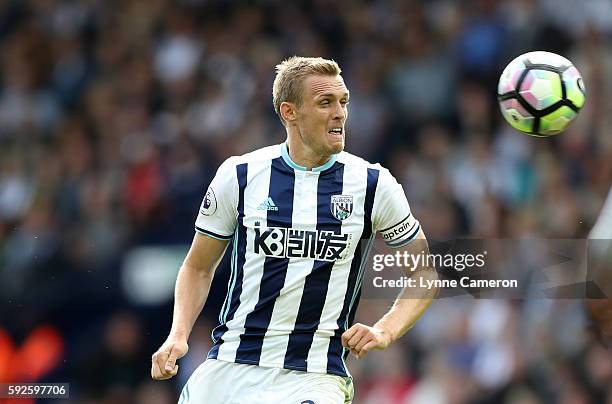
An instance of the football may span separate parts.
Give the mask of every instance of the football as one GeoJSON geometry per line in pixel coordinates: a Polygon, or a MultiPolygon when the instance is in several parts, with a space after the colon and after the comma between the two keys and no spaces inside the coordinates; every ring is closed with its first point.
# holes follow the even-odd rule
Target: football
{"type": "Polygon", "coordinates": [[[508,123],[517,130],[532,136],[545,137],[562,133],[576,117],[585,103],[585,86],[581,75],[574,65],[567,59],[554,53],[542,51],[534,51],[519,56],[510,62],[503,71],[499,80],[497,96],[502,114],[508,123]]]}

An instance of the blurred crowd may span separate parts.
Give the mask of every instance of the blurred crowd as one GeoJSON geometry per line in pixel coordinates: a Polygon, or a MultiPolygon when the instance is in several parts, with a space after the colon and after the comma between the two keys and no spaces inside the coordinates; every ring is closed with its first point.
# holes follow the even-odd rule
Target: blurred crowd
{"type": "MultiPolygon", "coordinates": [[[[66,353],[42,380],[70,381],[72,399],[82,403],[172,403],[193,368],[205,357],[223,289],[214,294],[192,336],[190,353],[182,362],[180,376],[169,382],[149,382],[150,353],[162,342],[170,326],[171,302],[153,307],[130,305],[118,284],[122,257],[137,246],[188,244],[193,236],[193,223],[204,192],[218,165],[227,157],[285,140],[285,134],[270,101],[275,64],[292,55],[329,57],[339,62],[351,94],[346,150],[387,166],[403,185],[412,208],[430,239],[472,238],[586,238],[612,181],[612,3],[607,0],[330,1],[112,0],[0,0],[0,329],[4,328],[15,352],[40,324],[51,324],[62,336],[66,353]],[[516,56],[529,50],[548,50],[569,57],[582,73],[587,89],[587,105],[567,132],[552,139],[537,139],[518,134],[503,122],[496,103],[496,83],[502,68],[516,56]]],[[[455,298],[437,300],[415,328],[390,349],[348,362],[356,381],[357,403],[580,403],[612,403],[612,356],[588,331],[588,320],[578,300],[479,300],[455,298]]],[[[371,325],[390,303],[365,300],[360,307],[357,320],[371,325]]]]}

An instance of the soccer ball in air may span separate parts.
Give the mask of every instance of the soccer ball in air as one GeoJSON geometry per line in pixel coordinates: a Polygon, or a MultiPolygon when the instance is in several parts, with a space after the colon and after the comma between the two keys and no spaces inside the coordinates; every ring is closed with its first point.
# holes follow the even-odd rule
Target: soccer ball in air
{"type": "Polygon", "coordinates": [[[557,54],[541,51],[536,51],[524,54],[514,59],[503,71],[498,84],[498,99],[502,114],[512,127],[531,136],[544,137],[557,134],[565,130],[577,115],[585,102],[585,89],[582,77],[578,71],[569,60],[557,54]]]}

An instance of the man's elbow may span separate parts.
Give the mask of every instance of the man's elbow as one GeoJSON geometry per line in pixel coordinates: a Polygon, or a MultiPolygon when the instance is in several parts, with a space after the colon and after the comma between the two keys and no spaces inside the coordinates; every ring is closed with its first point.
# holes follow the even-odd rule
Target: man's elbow
{"type": "Polygon", "coordinates": [[[440,290],[439,283],[439,278],[438,273],[435,267],[430,266],[425,269],[426,275],[430,285],[430,292],[428,297],[432,300],[436,298],[439,294],[440,290]]]}
{"type": "Polygon", "coordinates": [[[198,265],[192,262],[185,260],[181,266],[180,271],[190,275],[192,277],[196,277],[200,279],[206,279],[204,280],[212,279],[214,272],[211,266],[203,265],[198,265]]]}

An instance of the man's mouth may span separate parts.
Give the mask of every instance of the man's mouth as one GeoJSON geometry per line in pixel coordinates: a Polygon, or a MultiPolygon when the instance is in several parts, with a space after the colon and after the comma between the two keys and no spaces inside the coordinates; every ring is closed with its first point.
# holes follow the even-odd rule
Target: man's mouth
{"type": "Polygon", "coordinates": [[[343,133],[343,128],[339,127],[335,127],[337,128],[331,128],[328,132],[329,134],[336,135],[342,135],[343,133]]]}

